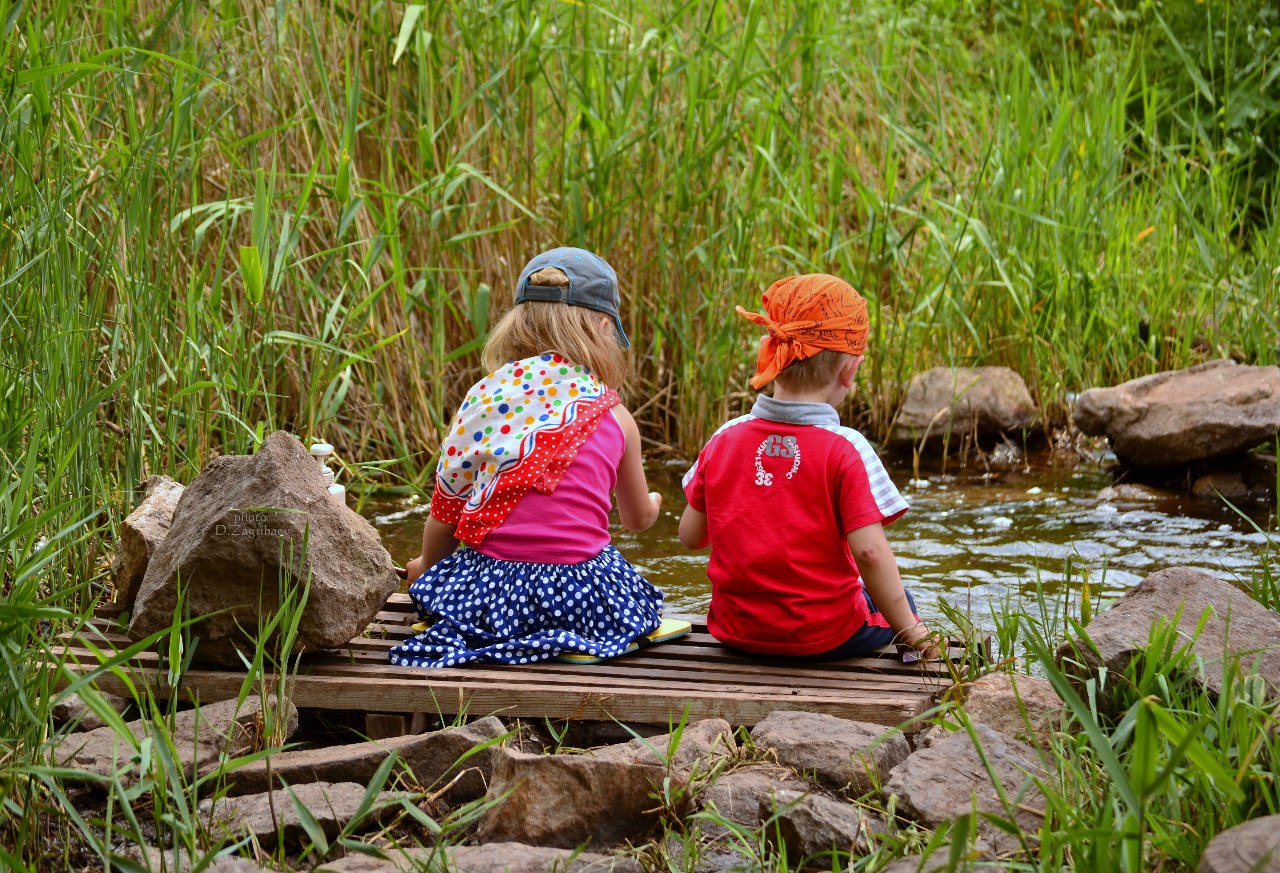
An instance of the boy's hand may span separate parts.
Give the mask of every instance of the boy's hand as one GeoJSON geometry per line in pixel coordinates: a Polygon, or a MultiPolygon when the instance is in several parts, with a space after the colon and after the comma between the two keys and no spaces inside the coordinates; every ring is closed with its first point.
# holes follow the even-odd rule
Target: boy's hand
{"type": "Polygon", "coordinates": [[[935,643],[932,634],[923,622],[919,622],[913,626],[906,629],[898,635],[898,641],[902,646],[909,647],[919,653],[919,657],[924,660],[938,660],[943,656],[935,643]]]}

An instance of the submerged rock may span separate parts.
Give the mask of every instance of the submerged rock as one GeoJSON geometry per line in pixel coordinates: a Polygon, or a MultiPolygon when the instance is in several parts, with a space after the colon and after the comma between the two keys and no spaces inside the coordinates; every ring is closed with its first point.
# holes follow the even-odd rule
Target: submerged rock
{"type": "Polygon", "coordinates": [[[173,623],[180,608],[201,619],[193,628],[200,641],[195,657],[239,665],[236,648],[251,650],[260,618],[278,611],[282,587],[300,599],[304,584],[310,585],[300,619],[294,652],[341,646],[362,632],[398,584],[393,564],[375,529],[363,518],[331,497],[319,467],[297,439],[281,431],[268,436],[257,455],[225,456],[213,460],[183,492],[170,531],[153,555],[140,588],[128,633],[138,640],[173,623]]]}
{"type": "Polygon", "coordinates": [[[1201,571],[1179,566],[1153,573],[1123,595],[1115,604],[1096,616],[1086,629],[1091,644],[1068,640],[1057,650],[1057,659],[1076,675],[1090,675],[1103,666],[1117,675],[1149,644],[1153,623],[1158,619],[1171,623],[1176,618],[1180,636],[1179,647],[1192,641],[1192,652],[1204,664],[1200,680],[1214,695],[1221,692],[1224,659],[1239,659],[1242,671],[1259,675],[1272,696],[1280,693],[1280,614],[1268,609],[1240,590],[1201,571]],[[1196,636],[1196,627],[1207,612],[1203,627],[1196,636]]]}
{"type": "Polygon", "coordinates": [[[1094,388],[1081,393],[1072,416],[1075,423],[1085,434],[1108,437],[1116,456],[1130,467],[1166,468],[1235,455],[1275,439],[1280,432],[1280,367],[1252,367],[1221,359],[1182,370],[1158,373],[1108,388],[1094,388]]]}
{"type": "Polygon", "coordinates": [[[185,487],[168,476],[151,476],[142,486],[143,501],[121,524],[120,537],[111,567],[115,590],[115,602],[125,612],[132,611],[137,594],[153,555],[170,530],[173,517],[185,487]]]}
{"type": "Polygon", "coordinates": [[[913,377],[908,387],[903,407],[896,419],[888,440],[889,447],[905,448],[922,443],[940,445],[947,440],[955,447],[964,435],[980,439],[1003,434],[1020,434],[1038,427],[1039,413],[1021,376],[1007,367],[978,367],[974,368],[934,368],[913,377]]]}

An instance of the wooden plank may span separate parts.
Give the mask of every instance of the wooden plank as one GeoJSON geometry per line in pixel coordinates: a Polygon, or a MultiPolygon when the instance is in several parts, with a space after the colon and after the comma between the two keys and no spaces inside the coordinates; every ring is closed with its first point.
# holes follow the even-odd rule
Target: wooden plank
{"type": "MultiPolygon", "coordinates": [[[[694,630],[684,637],[597,665],[570,665],[551,661],[522,666],[478,665],[440,669],[391,667],[387,661],[388,650],[413,635],[409,625],[416,617],[407,595],[395,594],[379,612],[366,632],[343,648],[303,655],[298,673],[285,678],[296,706],[342,708],[373,713],[495,714],[509,717],[541,717],[659,723],[680,717],[687,709],[690,718],[722,717],[736,725],[751,725],[775,710],[808,710],[894,726],[923,713],[952,681],[945,663],[903,664],[891,647],[867,657],[835,662],[793,662],[785,659],[750,656],[725,648],[707,632],[704,616],[686,616],[694,630]]],[[[201,666],[184,674],[181,689],[165,687],[166,673],[156,652],[141,652],[123,669],[161,694],[195,695],[208,701],[237,695],[245,677],[239,669],[201,666]]],[[[56,654],[69,657],[71,670],[84,674],[96,668],[98,658],[85,646],[88,642],[107,653],[131,644],[110,608],[76,632],[62,634],[56,654]]],[[[105,690],[125,690],[118,678],[104,675],[97,683],[105,690]]],[[[948,654],[959,658],[965,650],[953,643],[948,654]]]]}
{"type": "MultiPolygon", "coordinates": [[[[793,710],[819,712],[893,727],[925,712],[931,704],[932,695],[900,695],[883,698],[854,697],[846,694],[820,697],[796,694],[764,694],[754,690],[747,694],[720,693],[703,687],[697,695],[652,688],[633,693],[610,693],[587,687],[566,687],[553,694],[515,682],[480,686],[459,682],[407,683],[399,679],[347,678],[299,676],[289,681],[291,698],[298,707],[332,708],[336,705],[359,711],[406,711],[452,715],[582,719],[650,723],[663,723],[678,719],[687,711],[689,719],[724,718],[732,724],[751,726],[774,711],[793,710]]],[[[211,670],[189,670],[178,693],[205,701],[228,699],[238,693],[244,678],[234,673],[211,670]]],[[[175,692],[163,686],[164,670],[146,668],[132,671],[137,680],[155,688],[159,696],[175,692]]],[[[98,682],[103,691],[123,693],[127,688],[117,677],[107,675],[98,682]]]]}
{"type": "MultiPolygon", "coordinates": [[[[385,668],[371,669],[369,665],[324,665],[307,667],[305,663],[297,675],[316,679],[323,678],[349,679],[362,677],[399,681],[407,684],[469,683],[475,685],[520,683],[552,695],[562,688],[580,689],[589,687],[602,693],[643,694],[655,687],[691,695],[705,694],[709,685],[704,680],[693,674],[673,675],[660,681],[631,679],[626,680],[585,670],[574,673],[537,671],[533,665],[514,667],[500,666],[466,672],[457,668],[437,670],[412,669],[396,672],[385,668]]],[[[880,700],[899,695],[928,695],[942,690],[941,686],[872,686],[852,679],[843,683],[821,686],[796,684],[789,686],[723,680],[714,686],[716,693],[739,694],[765,693],[785,696],[808,695],[820,697],[834,695],[880,700]]],[[[160,659],[153,653],[143,653],[129,665],[139,669],[160,669],[160,659]]],[[[97,665],[92,653],[77,649],[65,649],[69,656],[89,670],[97,665]]]]}
{"type": "MultiPolygon", "coordinates": [[[[633,664],[642,659],[666,666],[695,663],[699,669],[738,673],[752,673],[775,676],[781,681],[791,682],[797,679],[826,677],[857,672],[867,675],[895,676],[915,680],[926,677],[950,683],[952,675],[944,662],[902,663],[895,651],[885,649],[872,656],[825,662],[797,662],[784,659],[738,654],[713,641],[708,646],[686,645],[686,637],[654,646],[600,665],[590,665],[589,669],[604,670],[615,664],[633,664]]],[[[388,651],[396,642],[356,638],[345,648],[305,655],[304,659],[318,657],[344,657],[377,659],[385,663],[388,651]]],[[[109,633],[100,638],[105,644],[128,645],[128,638],[116,633],[109,633]]],[[[575,671],[589,668],[583,665],[564,665],[547,661],[547,668],[575,671]]],[[[963,647],[953,643],[947,655],[957,659],[965,653],[963,647]]],[[[58,638],[66,641],[74,639],[74,635],[64,634],[58,638]]]]}
{"type": "MultiPolygon", "coordinates": [[[[447,668],[452,677],[477,681],[507,680],[512,670],[530,679],[615,685],[679,684],[685,682],[704,684],[709,680],[745,685],[858,689],[907,692],[925,689],[938,691],[952,684],[948,674],[922,671],[915,673],[884,673],[850,670],[797,671],[784,666],[765,670],[754,669],[749,665],[713,665],[651,657],[655,648],[596,665],[572,665],[549,661],[517,666],[495,665],[476,665],[447,668]]],[[[384,656],[358,651],[333,650],[329,652],[304,655],[300,670],[311,674],[401,676],[410,682],[434,669],[391,667],[384,656]]],[[[73,646],[76,655],[84,661],[92,656],[88,650],[73,646]]]]}

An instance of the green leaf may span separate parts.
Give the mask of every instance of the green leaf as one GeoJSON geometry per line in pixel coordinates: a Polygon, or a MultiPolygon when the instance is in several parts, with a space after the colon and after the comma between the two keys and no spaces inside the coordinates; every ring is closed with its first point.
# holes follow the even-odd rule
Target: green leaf
{"type": "Polygon", "coordinates": [[[248,299],[255,306],[259,305],[263,299],[264,281],[263,269],[257,245],[242,246],[240,248],[240,261],[242,277],[248,299]]]}
{"type": "Polygon", "coordinates": [[[425,7],[422,5],[412,4],[407,6],[396,41],[392,63],[393,67],[402,56],[412,35],[414,29],[425,7]]]}
{"type": "Polygon", "coordinates": [[[321,826],[307,807],[297,796],[291,787],[286,785],[286,789],[292,801],[302,827],[306,832],[312,843],[318,850],[318,854],[323,856],[329,852],[329,842],[321,826]]]}

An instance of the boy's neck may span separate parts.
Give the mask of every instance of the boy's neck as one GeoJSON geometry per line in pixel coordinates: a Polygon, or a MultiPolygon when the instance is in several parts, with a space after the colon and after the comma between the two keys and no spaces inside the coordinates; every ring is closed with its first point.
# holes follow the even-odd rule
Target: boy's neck
{"type": "Polygon", "coordinates": [[[844,391],[837,381],[823,388],[804,391],[796,391],[788,390],[775,383],[773,397],[776,400],[787,402],[798,402],[821,403],[831,406],[835,409],[836,404],[843,395],[844,391]],[[833,394],[839,394],[833,401],[833,394]]]}

